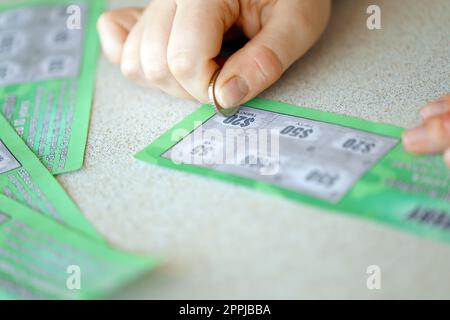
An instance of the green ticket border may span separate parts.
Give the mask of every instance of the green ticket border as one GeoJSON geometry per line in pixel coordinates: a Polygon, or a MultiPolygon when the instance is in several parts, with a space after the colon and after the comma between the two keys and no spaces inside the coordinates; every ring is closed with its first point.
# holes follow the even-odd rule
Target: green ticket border
{"type": "MultiPolygon", "coordinates": [[[[95,256],[103,256],[111,262],[123,266],[131,271],[127,273],[122,273],[120,278],[111,281],[112,292],[105,292],[100,288],[92,288],[88,284],[84,284],[80,290],[67,295],[83,299],[95,299],[108,297],[119,289],[134,281],[138,278],[146,274],[160,264],[161,259],[157,257],[121,251],[83,236],[61,225],[50,219],[41,215],[29,208],[1,194],[0,195],[0,212],[7,214],[14,220],[18,220],[24,222],[35,230],[45,233],[63,243],[75,244],[74,247],[95,256]]],[[[2,291],[0,286],[0,299],[14,299],[18,297],[2,291]]],[[[0,225],[0,243],[3,239],[2,226],[8,224],[8,220],[0,225]]],[[[36,288],[22,283],[29,291],[36,291],[36,288]]],[[[7,279],[12,280],[6,275],[7,279]]],[[[108,269],[103,272],[107,273],[108,269]]]]}
{"type": "MultiPolygon", "coordinates": [[[[238,184],[268,192],[279,194],[291,199],[321,203],[326,201],[320,200],[313,197],[264,182],[254,180],[249,178],[238,176],[199,166],[180,163],[174,163],[172,160],[162,157],[163,154],[182,140],[200,126],[216,114],[211,105],[205,104],[166,132],[149,146],[135,155],[136,159],[144,161],[148,163],[159,165],[169,168],[207,176],[238,184]],[[175,132],[180,133],[185,130],[185,135],[180,134],[173,138],[175,132]]],[[[256,98],[243,105],[253,108],[293,116],[340,125],[368,132],[399,139],[403,129],[391,125],[377,124],[365,120],[338,114],[327,113],[317,110],[292,105],[280,102],[272,101],[256,98]]]]}
{"type": "MultiPolygon", "coordinates": [[[[92,238],[102,242],[104,241],[101,236],[90,223],[82,214],[77,206],[53,176],[44,166],[37,157],[26,144],[17,134],[8,121],[0,113],[0,138],[12,154],[20,163],[21,167],[11,171],[19,170],[23,168],[28,172],[36,184],[51,203],[60,212],[63,223],[67,226],[92,238]]],[[[43,215],[50,216],[46,213],[40,213],[43,215]]]]}
{"type": "MultiPolygon", "coordinates": [[[[84,164],[85,154],[89,129],[96,79],[97,64],[100,50],[100,45],[96,25],[98,18],[106,7],[105,0],[78,0],[74,1],[68,0],[20,0],[15,3],[0,4],[0,11],[32,6],[36,6],[72,4],[84,3],[88,8],[87,20],[85,22],[85,28],[83,46],[83,55],[81,60],[80,71],[79,75],[74,78],[78,82],[76,101],[74,111],[72,127],[64,169],[53,168],[52,174],[56,175],[76,171],[82,168],[84,164]]],[[[5,88],[17,86],[56,81],[60,81],[64,79],[72,79],[72,76],[67,78],[59,78],[51,80],[28,82],[22,84],[8,86],[5,88]]]]}
{"type": "MultiPolygon", "coordinates": [[[[367,132],[398,139],[399,143],[370,170],[366,172],[347,194],[337,203],[333,203],[268,183],[259,181],[190,164],[176,163],[169,159],[161,157],[163,154],[216,114],[211,105],[205,104],[191,114],[135,155],[136,159],[155,165],[218,179],[224,181],[281,196],[288,199],[326,209],[365,218],[435,239],[450,242],[450,235],[448,231],[438,230],[434,227],[406,220],[406,213],[414,210],[417,205],[425,204],[450,212],[450,206],[448,202],[434,199],[421,194],[413,195],[386,187],[380,182],[380,177],[395,177],[391,167],[391,162],[396,160],[413,161],[420,157],[406,152],[400,139],[404,129],[393,125],[377,123],[358,118],[340,114],[325,112],[280,102],[256,98],[243,105],[252,108],[339,125],[367,132]],[[390,208],[393,213],[388,215],[385,208],[390,208]],[[380,207],[380,200],[384,205],[380,207]]],[[[408,177],[407,173],[401,172],[402,177],[408,177]]]]}

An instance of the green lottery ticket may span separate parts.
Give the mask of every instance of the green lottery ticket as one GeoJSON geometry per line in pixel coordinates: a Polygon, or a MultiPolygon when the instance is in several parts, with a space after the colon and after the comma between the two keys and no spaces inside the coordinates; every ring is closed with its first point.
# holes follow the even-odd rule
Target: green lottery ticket
{"type": "Polygon", "coordinates": [[[57,221],[96,239],[102,239],[91,225],[83,216],[77,207],[58,183],[24,142],[4,118],[0,114],[0,193],[8,197],[24,204],[36,211],[44,214],[52,218],[57,221]]]}
{"type": "Polygon", "coordinates": [[[111,248],[105,245],[87,238],[51,220],[4,196],[0,195],[0,299],[94,299],[106,297],[121,287],[134,280],[156,266],[157,261],[153,258],[125,253],[111,248]]]}
{"type": "Polygon", "coordinates": [[[444,164],[442,156],[416,156],[406,152],[401,142],[402,129],[389,125],[375,123],[351,117],[319,111],[261,99],[255,99],[242,106],[239,113],[234,116],[226,118],[216,114],[210,105],[204,105],[135,156],[139,159],[154,164],[216,178],[272,193],[309,204],[386,223],[417,234],[450,242],[450,171],[444,164]]]}
{"type": "Polygon", "coordinates": [[[96,65],[99,47],[96,30],[96,21],[103,9],[104,0],[37,0],[19,1],[13,0],[0,5],[0,111],[39,158],[53,174],[64,173],[82,168],[87,137],[94,86],[96,65]]]}

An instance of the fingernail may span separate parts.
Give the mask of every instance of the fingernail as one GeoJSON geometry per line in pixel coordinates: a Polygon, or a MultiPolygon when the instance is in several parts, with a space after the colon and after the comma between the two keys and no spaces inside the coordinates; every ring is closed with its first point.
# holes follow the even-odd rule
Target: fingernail
{"type": "Polygon", "coordinates": [[[408,147],[408,148],[422,145],[428,141],[428,134],[427,130],[423,127],[418,127],[418,128],[411,130],[407,131],[403,136],[403,141],[406,147],[408,147]]]}
{"type": "Polygon", "coordinates": [[[224,108],[232,108],[238,106],[247,95],[249,92],[249,88],[245,80],[239,76],[235,76],[228,81],[221,89],[219,93],[219,101],[220,105],[224,108]]]}

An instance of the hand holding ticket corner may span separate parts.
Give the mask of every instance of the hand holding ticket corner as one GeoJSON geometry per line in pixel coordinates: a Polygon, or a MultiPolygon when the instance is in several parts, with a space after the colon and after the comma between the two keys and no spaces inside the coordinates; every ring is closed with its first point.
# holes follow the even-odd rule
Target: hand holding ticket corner
{"type": "Polygon", "coordinates": [[[407,149],[412,152],[422,154],[444,152],[444,159],[447,165],[450,167],[450,94],[428,104],[422,109],[421,114],[423,120],[423,124],[416,128],[405,133],[404,136],[404,142],[407,149]]]}

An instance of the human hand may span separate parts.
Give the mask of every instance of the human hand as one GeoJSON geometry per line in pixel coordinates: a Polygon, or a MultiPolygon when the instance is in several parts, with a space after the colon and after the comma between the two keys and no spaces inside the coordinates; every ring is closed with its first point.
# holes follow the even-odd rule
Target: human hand
{"type": "Polygon", "coordinates": [[[212,76],[218,67],[214,59],[219,54],[225,33],[232,27],[237,26],[250,41],[229,58],[223,67],[216,84],[216,94],[219,104],[225,108],[232,108],[251,99],[277,81],[287,68],[309,50],[324,30],[328,21],[331,4],[330,0],[154,0],[144,9],[132,8],[120,9],[103,14],[97,23],[102,45],[106,56],[114,63],[120,65],[123,74],[128,78],[146,86],[157,87],[174,96],[185,98],[194,98],[202,102],[208,102],[208,87],[212,76]]]}
{"type": "Polygon", "coordinates": [[[424,120],[423,124],[417,128],[405,132],[403,139],[405,147],[408,151],[420,154],[429,154],[433,153],[444,152],[444,158],[446,163],[450,168],[450,95],[447,96],[426,105],[421,111],[421,115],[424,120]]]}

